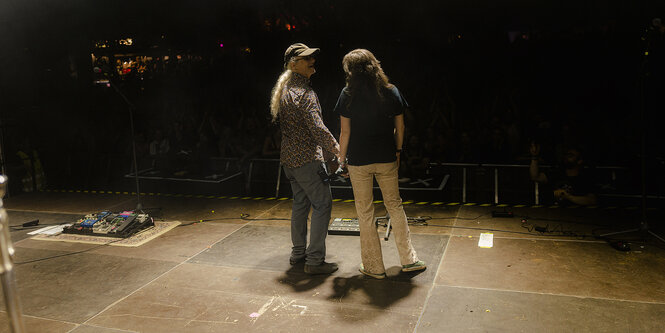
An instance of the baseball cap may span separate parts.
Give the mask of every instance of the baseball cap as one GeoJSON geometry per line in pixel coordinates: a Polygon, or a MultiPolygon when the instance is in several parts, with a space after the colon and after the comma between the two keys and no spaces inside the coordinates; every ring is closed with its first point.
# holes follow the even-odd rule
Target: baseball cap
{"type": "Polygon", "coordinates": [[[305,57],[306,56],[316,55],[320,52],[320,48],[310,48],[306,45],[302,43],[296,43],[289,46],[285,52],[284,57],[284,63],[287,64],[292,57],[299,56],[305,57]]]}

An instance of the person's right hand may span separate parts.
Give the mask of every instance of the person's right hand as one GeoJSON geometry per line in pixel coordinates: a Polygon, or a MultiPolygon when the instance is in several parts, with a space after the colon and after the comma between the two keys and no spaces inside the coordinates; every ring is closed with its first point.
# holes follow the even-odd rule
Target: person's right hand
{"type": "Polygon", "coordinates": [[[348,168],[347,170],[346,165],[347,164],[339,164],[339,166],[335,173],[336,174],[343,177],[344,178],[349,178],[348,168]]]}
{"type": "Polygon", "coordinates": [[[540,149],[540,145],[534,142],[531,142],[530,146],[529,151],[532,157],[536,157],[539,155],[540,149]]]}

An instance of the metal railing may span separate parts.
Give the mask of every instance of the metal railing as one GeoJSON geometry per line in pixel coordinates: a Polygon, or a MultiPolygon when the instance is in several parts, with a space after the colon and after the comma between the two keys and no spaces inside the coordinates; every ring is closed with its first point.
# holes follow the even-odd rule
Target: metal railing
{"type": "MultiPolygon", "coordinates": [[[[445,196],[454,191],[460,190],[459,194],[453,192],[454,200],[463,202],[476,201],[492,202],[496,204],[507,200],[514,200],[510,197],[521,192],[519,200],[524,200],[528,197],[530,201],[538,205],[542,203],[543,197],[542,188],[538,183],[529,181],[527,164],[459,163],[429,163],[428,172],[436,172],[436,168],[453,168],[445,171],[451,176],[447,179],[445,196]]],[[[221,174],[193,177],[153,176],[148,172],[138,174],[140,179],[159,179],[215,185],[239,180],[245,184],[244,189],[249,193],[261,186],[260,192],[274,192],[275,197],[279,196],[284,178],[280,162],[278,158],[258,158],[243,160],[239,158],[212,158],[210,161],[213,171],[221,174]]],[[[592,169],[602,174],[605,183],[631,183],[629,168],[617,166],[597,166],[592,169]]],[[[603,191],[600,196],[613,199],[629,198],[636,199],[642,196],[627,186],[622,189],[603,191]]],[[[665,199],[665,193],[650,193],[647,197],[651,199],[665,199]]],[[[545,170],[553,167],[545,164],[538,167],[545,170]]],[[[408,190],[420,191],[432,189],[424,188],[408,190]]],[[[134,176],[130,171],[125,177],[134,176]]]]}
{"type": "MultiPolygon", "coordinates": [[[[493,164],[471,163],[429,163],[430,169],[433,167],[456,167],[462,169],[461,190],[461,202],[468,202],[467,198],[468,186],[468,168],[489,168],[493,170],[493,200],[494,204],[499,204],[501,191],[499,179],[500,179],[500,170],[505,169],[528,169],[530,165],[512,164],[493,164]]],[[[622,171],[627,171],[628,168],[616,166],[600,166],[593,168],[597,170],[604,170],[609,171],[609,175],[610,181],[616,181],[617,177],[617,172],[622,171]]],[[[541,203],[540,196],[540,191],[538,182],[533,182],[533,194],[534,202],[537,206],[541,203]]],[[[639,195],[629,194],[604,194],[607,196],[634,198],[640,197],[639,195]]],[[[554,167],[547,165],[538,165],[542,169],[549,169],[554,167]]],[[[664,199],[664,196],[652,196],[649,198],[664,199]]]]}
{"type": "Polygon", "coordinates": [[[276,174],[277,172],[275,191],[275,197],[278,197],[281,183],[282,173],[282,166],[279,159],[257,158],[255,159],[251,159],[249,162],[247,181],[247,189],[250,189],[253,177],[254,164],[258,162],[259,163],[272,163],[276,164],[276,174]]]}
{"type": "MultiPolygon", "coordinates": [[[[501,186],[500,180],[502,175],[502,171],[506,169],[528,169],[529,165],[520,164],[464,163],[429,163],[430,169],[440,166],[457,168],[461,169],[461,202],[468,202],[469,186],[468,178],[470,168],[487,168],[492,170],[492,179],[493,203],[498,205],[501,201],[501,194],[504,189],[501,186]]],[[[282,177],[282,171],[279,159],[270,159],[261,158],[249,160],[249,168],[247,180],[248,184],[252,184],[254,165],[257,163],[269,163],[275,165],[276,172],[275,197],[279,196],[282,177]]],[[[612,182],[616,181],[620,172],[627,172],[629,169],[625,167],[615,166],[598,166],[593,168],[594,170],[606,172],[607,181],[612,182]]],[[[537,205],[541,204],[541,190],[537,182],[530,181],[532,184],[532,194],[533,202],[537,205]]],[[[640,194],[616,193],[605,193],[601,196],[624,198],[641,198],[640,194]]],[[[655,199],[665,199],[664,195],[649,195],[648,198],[655,199]]],[[[540,165],[539,168],[544,169],[550,169],[554,166],[546,165],[540,165]]],[[[528,171],[524,170],[525,177],[528,177],[528,171]]]]}

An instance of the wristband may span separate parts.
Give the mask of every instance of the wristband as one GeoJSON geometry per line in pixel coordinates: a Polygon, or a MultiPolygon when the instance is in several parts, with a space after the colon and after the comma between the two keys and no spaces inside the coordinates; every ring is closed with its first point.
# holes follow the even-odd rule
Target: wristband
{"type": "Polygon", "coordinates": [[[402,151],[401,147],[400,149],[396,149],[397,154],[398,153],[401,153],[402,151]]]}

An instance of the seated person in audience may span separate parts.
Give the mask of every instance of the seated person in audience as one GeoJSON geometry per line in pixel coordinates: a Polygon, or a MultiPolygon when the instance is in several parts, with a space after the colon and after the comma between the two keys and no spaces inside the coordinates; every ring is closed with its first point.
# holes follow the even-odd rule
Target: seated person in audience
{"type": "Polygon", "coordinates": [[[155,129],[153,133],[153,138],[149,144],[149,154],[152,161],[152,168],[160,170],[167,170],[168,168],[169,152],[170,148],[169,144],[169,140],[163,133],[162,129],[155,129]]]}
{"type": "Polygon", "coordinates": [[[279,158],[280,151],[281,147],[281,132],[279,126],[271,126],[268,130],[266,136],[264,137],[264,141],[261,156],[264,158],[279,158]]]}
{"type": "Polygon", "coordinates": [[[149,145],[149,154],[152,156],[168,154],[170,148],[169,145],[169,141],[167,137],[165,137],[161,129],[155,129],[153,134],[153,138],[149,145]]]}
{"type": "Polygon", "coordinates": [[[399,182],[408,182],[414,179],[425,176],[429,163],[429,157],[426,157],[425,148],[421,143],[420,137],[416,135],[411,135],[405,143],[406,145],[403,154],[403,163],[400,163],[399,170],[400,175],[399,182]]]}
{"type": "Polygon", "coordinates": [[[597,204],[597,197],[595,193],[593,183],[587,171],[585,173],[581,150],[577,148],[570,148],[566,149],[563,159],[561,168],[551,170],[550,172],[541,172],[539,165],[539,161],[540,145],[531,142],[530,149],[531,158],[530,171],[530,179],[546,186],[541,193],[545,194],[545,201],[550,201],[560,205],[578,205],[589,206],[597,204]]]}

